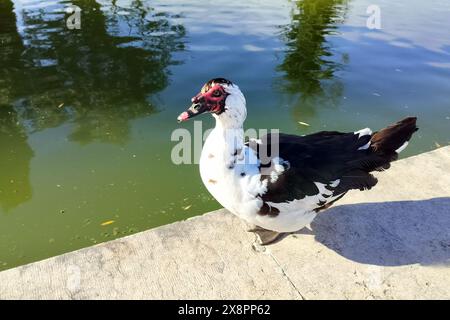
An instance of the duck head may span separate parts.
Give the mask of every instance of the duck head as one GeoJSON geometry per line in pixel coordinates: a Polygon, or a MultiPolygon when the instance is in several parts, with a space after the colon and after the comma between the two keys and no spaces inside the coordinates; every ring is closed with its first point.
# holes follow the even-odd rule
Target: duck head
{"type": "Polygon", "coordinates": [[[213,115],[217,121],[227,126],[231,126],[242,125],[246,116],[246,103],[243,95],[238,86],[226,79],[222,78],[216,78],[209,81],[204,85],[199,93],[191,99],[192,105],[184,112],[179,115],[177,119],[180,122],[185,121],[198,115],[205,113],[209,113],[213,115]]]}

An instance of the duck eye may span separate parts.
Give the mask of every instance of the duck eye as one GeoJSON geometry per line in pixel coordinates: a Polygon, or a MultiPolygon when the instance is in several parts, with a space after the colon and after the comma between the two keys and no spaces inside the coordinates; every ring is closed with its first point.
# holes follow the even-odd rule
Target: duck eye
{"type": "Polygon", "coordinates": [[[213,91],[212,95],[215,97],[217,97],[221,96],[221,92],[218,90],[214,90],[216,91],[213,91]]]}

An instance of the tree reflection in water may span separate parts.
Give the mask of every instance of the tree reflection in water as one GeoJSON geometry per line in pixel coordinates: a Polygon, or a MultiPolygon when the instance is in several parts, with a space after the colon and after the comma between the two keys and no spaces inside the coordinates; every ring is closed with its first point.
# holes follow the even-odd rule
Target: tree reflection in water
{"type": "Polygon", "coordinates": [[[30,161],[33,156],[33,152],[28,143],[25,129],[21,126],[16,113],[12,106],[4,105],[0,105],[0,144],[1,148],[0,165],[1,170],[0,177],[0,206],[6,212],[31,198],[31,188],[29,179],[30,171],[30,161]]]}
{"type": "Polygon", "coordinates": [[[2,43],[0,54],[0,125],[0,147],[4,150],[9,148],[12,156],[6,158],[2,156],[2,168],[7,167],[8,174],[0,171],[0,203],[5,207],[12,207],[29,198],[31,194],[28,173],[32,152],[27,143],[27,134],[67,123],[74,125],[68,139],[84,144],[96,141],[110,143],[123,144],[128,140],[130,132],[129,121],[158,111],[150,98],[165,88],[169,82],[168,66],[179,63],[172,58],[173,52],[183,50],[184,27],[176,22],[178,17],[143,5],[142,1],[133,1],[125,7],[118,8],[116,2],[76,1],[70,2],[82,9],[82,26],[80,30],[69,30],[66,26],[66,1],[32,6],[23,5],[23,9],[15,11],[13,1],[1,0],[0,5],[0,39],[2,43]],[[23,181],[22,200],[11,195],[15,189],[10,180],[23,181]]]}
{"type": "Polygon", "coordinates": [[[294,109],[294,117],[299,120],[313,116],[318,105],[336,105],[342,95],[343,85],[335,75],[336,71],[340,70],[348,58],[345,54],[338,58],[326,38],[335,32],[339,24],[343,23],[347,9],[347,0],[303,0],[296,2],[291,23],[283,28],[283,35],[287,48],[283,62],[277,68],[284,73],[282,84],[283,89],[289,93],[299,97],[294,109]]]}

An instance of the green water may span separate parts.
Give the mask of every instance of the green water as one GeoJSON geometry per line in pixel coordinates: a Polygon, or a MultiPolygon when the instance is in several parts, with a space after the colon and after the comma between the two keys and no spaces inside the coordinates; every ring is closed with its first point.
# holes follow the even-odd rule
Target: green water
{"type": "MultiPolygon", "coordinates": [[[[285,132],[305,134],[325,129],[351,131],[368,126],[377,129],[407,115],[418,115],[420,129],[403,156],[421,153],[450,143],[450,5],[448,1],[378,1],[381,11],[381,31],[366,28],[366,9],[373,1],[316,0],[215,1],[22,1],[0,0],[0,269],[6,269],[200,214],[220,207],[202,186],[196,165],[174,166],[169,155],[175,143],[170,140],[172,131],[180,126],[193,130],[193,123],[177,124],[176,118],[207,79],[219,76],[229,78],[239,85],[247,97],[248,111],[247,128],[278,128],[285,132]],[[70,3],[82,8],[80,30],[68,30],[64,24],[68,14],[63,11],[70,3]]],[[[213,126],[213,120],[205,116],[203,127],[213,126]]]]}

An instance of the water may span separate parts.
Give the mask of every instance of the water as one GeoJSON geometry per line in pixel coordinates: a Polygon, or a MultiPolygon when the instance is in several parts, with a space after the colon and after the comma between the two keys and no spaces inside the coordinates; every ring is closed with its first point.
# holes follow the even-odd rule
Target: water
{"type": "MultiPolygon", "coordinates": [[[[219,76],[228,78],[237,83],[246,94],[249,112],[247,127],[280,129],[285,132],[305,134],[325,129],[351,131],[368,126],[377,129],[407,115],[418,115],[420,129],[403,156],[421,153],[449,143],[450,106],[450,6],[448,1],[377,1],[381,9],[381,30],[368,30],[366,9],[373,1],[316,0],[292,1],[180,1],[22,1],[0,0],[0,269],[5,269],[194,216],[220,207],[202,186],[196,165],[175,166],[171,161],[170,152],[175,143],[170,141],[172,131],[181,126],[193,131],[193,123],[177,124],[175,119],[206,80],[219,76]],[[81,7],[81,30],[68,30],[64,24],[68,14],[63,11],[70,3],[81,7]]],[[[204,116],[203,128],[213,126],[213,120],[204,116]]]]}

